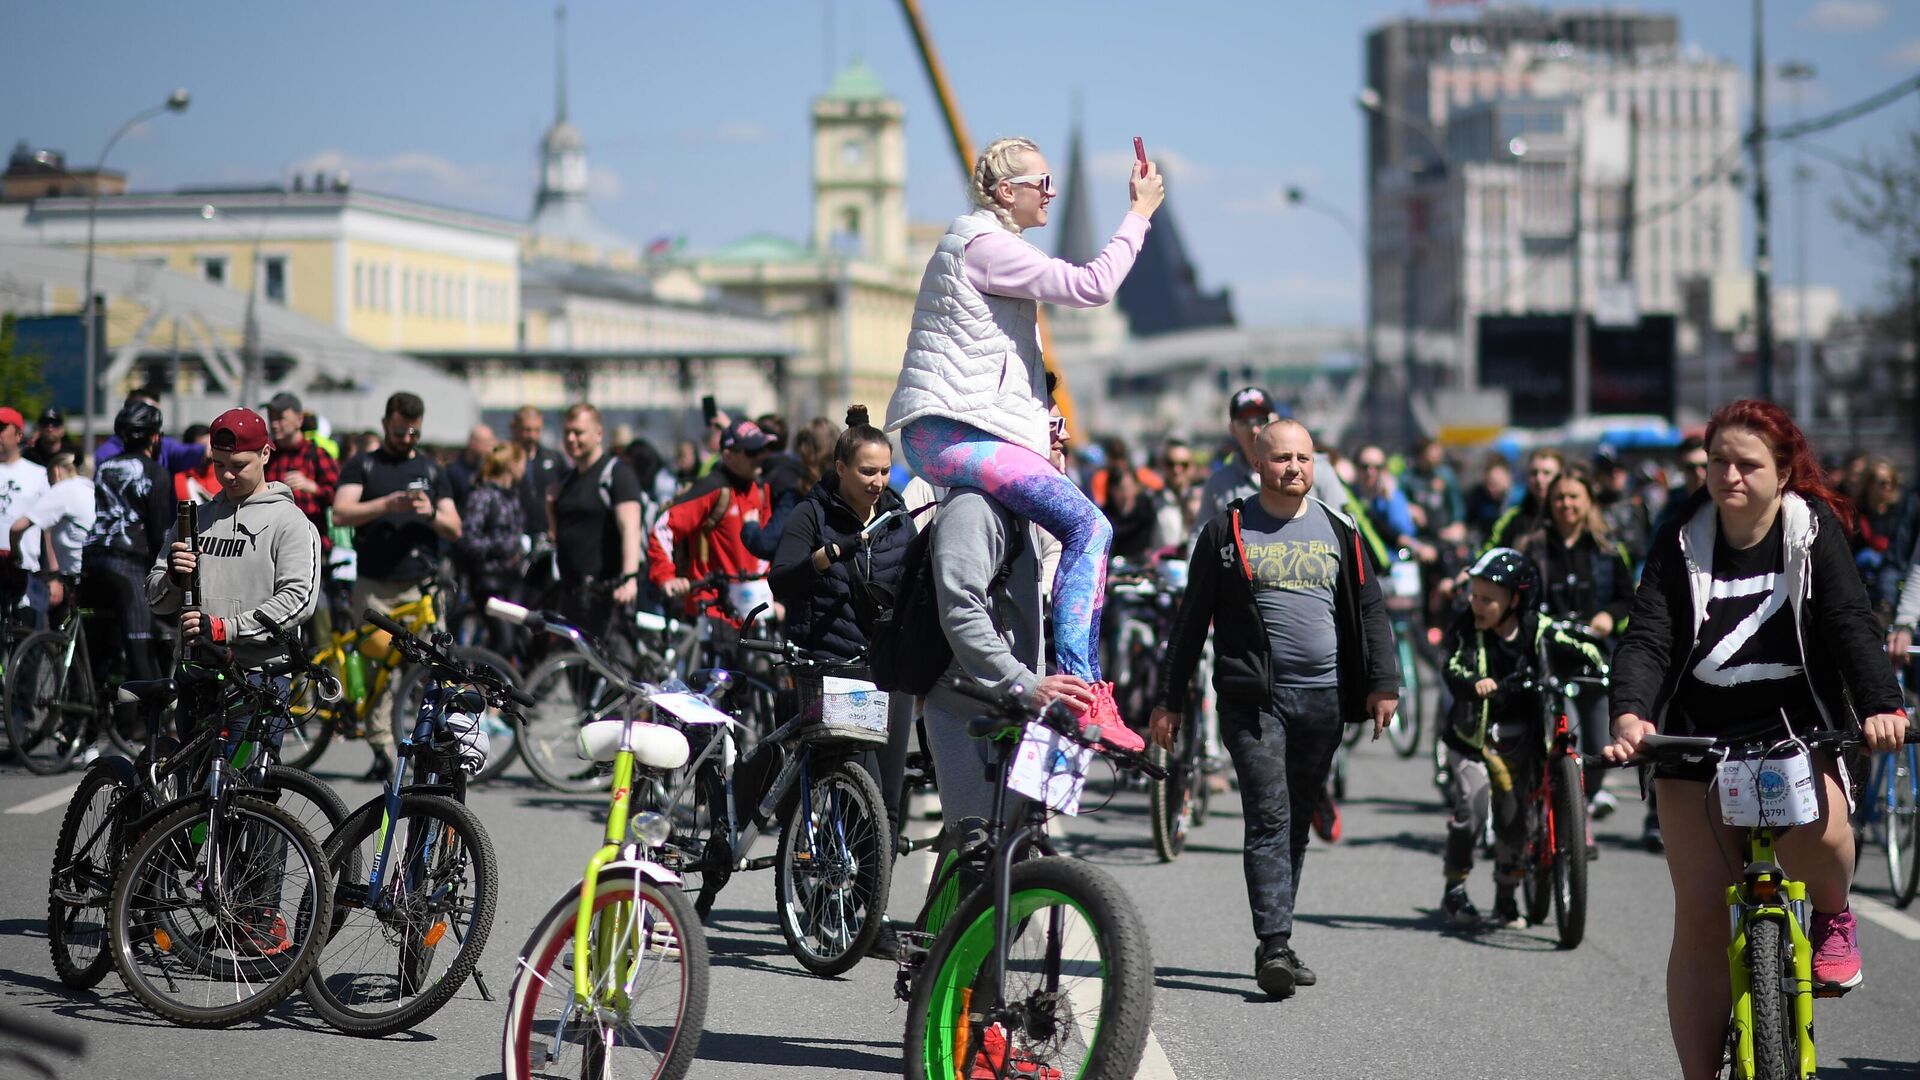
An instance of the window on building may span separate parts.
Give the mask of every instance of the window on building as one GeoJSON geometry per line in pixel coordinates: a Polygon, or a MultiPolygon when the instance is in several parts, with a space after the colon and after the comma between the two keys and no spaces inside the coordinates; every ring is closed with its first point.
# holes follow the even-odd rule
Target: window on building
{"type": "Polygon", "coordinates": [[[284,305],[287,300],[287,271],[286,258],[277,256],[264,259],[263,276],[263,290],[267,299],[284,305]]]}
{"type": "Polygon", "coordinates": [[[1709,120],[1718,121],[1721,117],[1721,104],[1719,88],[1710,88],[1708,92],[1709,120]]]}
{"type": "Polygon", "coordinates": [[[413,315],[414,307],[414,276],[412,272],[403,270],[401,274],[401,290],[400,305],[401,313],[405,315],[413,315]]]}
{"type": "Polygon", "coordinates": [[[227,272],[228,260],[222,256],[208,256],[200,259],[201,269],[204,280],[215,285],[225,285],[227,278],[227,272]]]}
{"type": "Polygon", "coordinates": [[[353,265],[353,298],[352,302],[355,309],[363,309],[366,305],[366,279],[364,263],[356,261],[353,265]]]}
{"type": "Polygon", "coordinates": [[[840,211],[833,236],[830,241],[831,248],[837,253],[856,258],[864,253],[864,240],[862,234],[862,217],[859,209],[850,207],[840,211]]]}
{"type": "Polygon", "coordinates": [[[849,137],[842,142],[840,149],[841,163],[846,166],[859,166],[865,162],[867,155],[867,145],[865,140],[857,137],[849,137]]]}

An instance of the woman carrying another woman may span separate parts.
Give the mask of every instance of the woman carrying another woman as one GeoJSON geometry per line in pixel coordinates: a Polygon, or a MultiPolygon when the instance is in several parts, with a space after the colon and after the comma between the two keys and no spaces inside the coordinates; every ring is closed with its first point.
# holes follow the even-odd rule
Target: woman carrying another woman
{"type": "MultiPolygon", "coordinates": [[[[1626,622],[1633,595],[1632,565],[1625,547],[1615,542],[1597,504],[1592,476],[1581,466],[1569,466],[1550,483],[1547,495],[1548,523],[1523,540],[1520,548],[1538,567],[1544,589],[1541,599],[1550,615],[1586,624],[1604,641],[1626,622]]],[[[1586,686],[1574,700],[1579,728],[1577,735],[1582,752],[1592,753],[1611,742],[1607,696],[1586,686]]],[[[1584,782],[1594,818],[1604,818],[1617,809],[1617,800],[1602,789],[1603,769],[1589,769],[1584,782]]]]}
{"type": "MultiPolygon", "coordinates": [[[[879,516],[904,506],[887,484],[892,464],[892,447],[885,434],[870,425],[865,406],[850,407],[832,456],[835,469],[823,474],[794,510],[783,531],[769,573],[770,588],[786,610],[785,636],[811,658],[847,661],[865,660],[871,626],[866,590],[870,584],[896,589],[907,549],[915,532],[911,519],[904,513],[887,522],[862,545],[861,534],[879,516]]],[[[898,836],[908,743],[913,727],[913,697],[898,693],[889,697],[889,737],[876,762],[865,762],[880,786],[894,836],[898,836]]],[[[874,955],[893,956],[898,948],[890,927],[875,941],[874,955]]]]}
{"type": "Polygon", "coordinates": [[[1014,514],[1048,531],[1062,543],[1062,556],[1052,584],[1057,671],[1090,684],[1076,704],[1092,704],[1087,719],[1120,744],[1143,749],[1144,741],[1121,723],[1109,683],[1101,682],[1097,649],[1111,527],[1099,507],[1050,464],[1049,418],[1036,314],[1040,301],[1085,309],[1110,302],[1143,246],[1149,219],[1164,199],[1163,181],[1154,167],[1130,169],[1130,209],[1116,234],[1094,260],[1083,267],[1047,256],[1023,236],[1024,230],[1045,226],[1055,190],[1046,160],[1031,140],[1005,137],[987,146],[973,169],[970,194],[975,210],[954,220],[925,269],[900,378],[887,412],[887,431],[900,431],[905,455],[915,472],[934,486],[979,488],[1014,514]]]}
{"type": "MultiPolygon", "coordinates": [[[[1631,761],[1649,734],[1708,735],[1729,741],[1777,737],[1823,728],[1859,729],[1871,751],[1892,750],[1903,738],[1909,722],[1848,546],[1851,507],[1828,486],[1804,435],[1777,404],[1743,399],[1721,409],[1707,426],[1707,481],[1653,541],[1613,669],[1613,743],[1603,751],[1609,761],[1631,761]]],[[[1672,1035],[1685,1078],[1704,1080],[1720,1071],[1730,999],[1726,889],[1735,883],[1744,830],[1723,825],[1712,771],[1661,765],[1653,781],[1676,907],[1667,975],[1667,1002],[1672,1035]]],[[[1821,819],[1781,834],[1775,843],[1786,873],[1806,883],[1814,913],[1810,935],[1815,986],[1845,990],[1861,983],[1861,965],[1848,898],[1855,858],[1846,775],[1830,754],[1815,754],[1821,819]]]]}

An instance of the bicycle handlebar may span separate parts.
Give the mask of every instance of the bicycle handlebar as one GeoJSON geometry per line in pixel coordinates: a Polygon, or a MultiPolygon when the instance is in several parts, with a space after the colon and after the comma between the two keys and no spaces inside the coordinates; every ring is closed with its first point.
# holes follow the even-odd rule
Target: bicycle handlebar
{"type": "Polygon", "coordinates": [[[409,660],[425,665],[434,671],[483,689],[497,707],[509,700],[524,707],[531,707],[537,703],[532,696],[501,677],[481,667],[456,660],[434,644],[421,638],[388,616],[368,607],[363,613],[364,620],[392,637],[395,644],[409,660]]]}
{"type": "Polygon", "coordinates": [[[255,612],[255,618],[274,640],[287,649],[294,667],[302,671],[316,681],[318,693],[321,699],[329,704],[337,703],[344,695],[344,689],[339,678],[331,672],[313,662],[306,656],[300,643],[290,631],[264,612],[255,612]]]}
{"type": "Polygon", "coordinates": [[[1166,779],[1167,771],[1143,754],[1123,749],[1108,742],[1097,725],[1084,726],[1063,699],[1056,698],[1037,712],[1025,699],[1025,688],[1016,684],[1011,691],[996,694],[958,680],[947,683],[960,693],[990,707],[994,712],[971,719],[967,726],[968,735],[977,738],[991,738],[1035,720],[1050,730],[1083,746],[1089,747],[1129,767],[1136,768],[1155,780],[1166,779]]]}
{"type": "MultiPolygon", "coordinates": [[[[1707,737],[1666,736],[1655,734],[1643,743],[1639,754],[1625,762],[1614,762],[1599,754],[1580,754],[1582,766],[1599,769],[1634,767],[1690,757],[1716,756],[1735,749],[1754,749],[1774,746],[1787,740],[1745,740],[1735,743],[1724,742],[1707,737]]],[[[1861,745],[1864,740],[1860,733],[1847,731],[1817,731],[1795,737],[1810,748],[1847,749],[1861,745]]],[[[1920,744],[1920,726],[1910,725],[1904,737],[1904,744],[1920,744]]]]}
{"type": "Polygon", "coordinates": [[[555,613],[535,610],[492,596],[485,604],[486,614],[525,628],[534,633],[546,633],[568,641],[598,674],[620,687],[638,688],[629,676],[619,671],[602,655],[590,636],[555,613]]]}

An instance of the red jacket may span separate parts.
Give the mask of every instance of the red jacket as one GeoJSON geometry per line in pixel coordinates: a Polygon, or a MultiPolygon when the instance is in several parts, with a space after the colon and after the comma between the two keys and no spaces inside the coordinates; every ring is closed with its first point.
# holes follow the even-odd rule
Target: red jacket
{"type": "MultiPolygon", "coordinates": [[[[746,520],[763,521],[770,508],[770,495],[766,484],[736,479],[723,467],[716,467],[659,515],[647,540],[648,578],[658,587],[675,577],[697,579],[716,572],[740,575],[765,575],[769,564],[748,551],[741,537],[741,525],[746,520]],[[709,527],[723,490],[731,494],[727,505],[717,523],[709,527]]],[[[719,595],[715,588],[686,596],[686,612],[691,615],[719,595]]],[[[725,617],[717,608],[709,609],[710,615],[725,617]]]]}

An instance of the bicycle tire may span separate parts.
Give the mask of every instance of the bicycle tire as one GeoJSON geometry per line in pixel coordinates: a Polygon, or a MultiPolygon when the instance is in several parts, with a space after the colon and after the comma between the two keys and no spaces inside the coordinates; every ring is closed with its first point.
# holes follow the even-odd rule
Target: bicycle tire
{"type": "MultiPolygon", "coordinates": [[[[1097,1015],[1083,1024],[1078,1017],[1034,1017],[1046,1024],[1038,1033],[1054,1046],[1038,1045],[1024,1029],[1006,1039],[1026,1058],[1083,1080],[1131,1080],[1143,1053],[1152,1011],[1153,967],[1145,925],[1123,889],[1106,872],[1078,860],[1055,856],[1024,860],[1012,868],[1009,884],[1009,981],[1024,965],[1011,954],[1038,930],[1043,950],[1051,928],[1072,913],[1085,925],[1079,935],[1063,930],[1062,938],[1086,937],[1072,965],[1055,964],[1056,971],[1097,969],[1103,981],[1098,990],[1097,1015]],[[1044,909],[1060,912],[1060,919],[1038,917],[1044,909]],[[1075,1052],[1077,1060],[1062,1059],[1062,1052],[1075,1052]],[[1058,1046],[1060,1040],[1072,1040],[1075,1046],[1058,1046]]],[[[994,916],[989,891],[983,888],[971,893],[936,937],[910,995],[905,1041],[906,1075],[910,1080],[941,1080],[974,1074],[960,1036],[974,984],[990,970],[994,916]]],[[[1035,995],[1031,1001],[1074,1006],[1092,995],[1091,986],[1079,993],[1035,995]]],[[[1009,1000],[1030,1000],[1025,994],[1009,989],[1009,1000]]]]}
{"type": "Polygon", "coordinates": [[[1746,926],[1750,1008],[1754,1054],[1754,1080],[1791,1080],[1798,1075],[1798,1044],[1793,1029],[1793,996],[1779,990],[1793,981],[1792,962],[1781,921],[1771,918],[1754,919],[1746,926]]]}
{"type": "Polygon", "coordinates": [[[384,793],[357,808],[326,846],[328,865],[335,876],[335,919],[326,949],[303,987],[309,1003],[328,1024],[350,1035],[373,1039],[411,1028],[443,1007],[473,973],[489,936],[498,898],[498,863],[486,829],[469,808],[441,795],[403,794],[398,814],[389,821],[384,793]],[[373,912],[360,868],[377,862],[383,835],[392,838],[386,869],[404,868],[405,876],[388,874],[381,887],[395,903],[386,913],[373,912]],[[427,882],[411,880],[426,842],[436,844],[427,882]],[[450,960],[442,955],[449,937],[456,947],[450,960]],[[436,975],[432,970],[436,959],[446,960],[436,975]]]}
{"type": "Polygon", "coordinates": [[[277,764],[267,766],[261,788],[275,795],[274,802],[291,813],[323,846],[349,815],[344,802],[332,787],[309,772],[290,766],[277,764]],[[307,804],[305,808],[298,806],[301,801],[307,804]]]}
{"type": "Polygon", "coordinates": [[[1887,819],[1885,823],[1887,856],[1895,907],[1904,909],[1911,905],[1920,889],[1920,748],[1906,744],[1892,751],[1887,764],[1886,779],[1889,790],[1885,812],[1887,819]]]}
{"type": "Polygon", "coordinates": [[[808,972],[824,977],[838,976],[860,963],[885,925],[893,864],[894,838],[882,794],[875,780],[856,762],[843,759],[813,774],[808,800],[797,800],[781,825],[775,865],[775,904],[777,920],[790,952],[808,972]],[[804,805],[813,806],[809,866],[803,874],[799,852],[804,805]]]}
{"type": "Polygon", "coordinates": [[[1149,807],[1155,852],[1161,862],[1170,863],[1179,857],[1185,847],[1191,805],[1194,800],[1194,780],[1184,745],[1178,745],[1173,753],[1157,745],[1149,746],[1149,759],[1167,772],[1165,778],[1149,781],[1149,807]]]}
{"type": "Polygon", "coordinates": [[[564,651],[547,658],[529,674],[522,688],[535,700],[535,705],[524,708],[517,724],[517,746],[522,760],[535,777],[552,789],[567,793],[588,793],[610,789],[611,776],[579,757],[577,742],[579,729],[592,720],[615,716],[624,699],[623,692],[594,671],[584,655],[564,651]]]}
{"type": "Polygon", "coordinates": [[[1553,875],[1554,915],[1561,949],[1575,949],[1584,938],[1588,895],[1588,868],[1586,841],[1586,803],[1582,789],[1581,772],[1576,758],[1562,755],[1553,760],[1552,797],[1554,824],[1553,875]]]}
{"type": "Polygon", "coordinates": [[[1554,888],[1552,855],[1554,840],[1548,831],[1548,816],[1545,806],[1529,799],[1523,811],[1527,816],[1528,842],[1525,849],[1521,886],[1522,900],[1529,923],[1536,926],[1544,924],[1553,911],[1554,888]]]}
{"type": "Polygon", "coordinates": [[[88,989],[98,984],[113,964],[107,921],[112,888],[125,843],[120,803],[127,791],[106,763],[90,766],[67,805],[57,837],[49,883],[47,933],[54,970],[62,983],[76,989],[88,989]],[[76,845],[88,837],[87,851],[76,854],[76,845]],[[69,902],[74,893],[86,897],[87,903],[69,902]],[[104,808],[97,816],[92,812],[98,799],[104,808]],[[86,921],[89,912],[98,925],[86,921]]]}
{"type": "MultiPolygon", "coordinates": [[[[287,812],[270,803],[242,795],[222,808],[221,843],[236,845],[218,860],[221,866],[246,867],[256,854],[264,856],[257,878],[278,877],[277,890],[285,896],[287,870],[272,871],[270,859],[292,856],[307,874],[294,911],[234,926],[242,933],[218,933],[217,924],[198,931],[156,914],[167,890],[162,880],[169,860],[192,881],[198,876],[192,852],[206,843],[193,837],[217,811],[203,800],[183,806],[151,826],[133,846],[114,888],[109,919],[114,962],[127,988],[146,1008],[176,1024],[192,1027],[226,1027],[254,1019],[272,1010],[301,984],[319,958],[334,899],[321,847],[287,812]],[[236,988],[232,991],[212,990],[207,1004],[189,1004],[177,996],[192,976],[236,988]],[[186,962],[157,983],[140,965],[150,950],[154,955],[184,958],[186,962]],[[244,954],[235,944],[243,937],[250,943],[244,954]],[[212,949],[202,942],[214,930],[212,949]],[[260,950],[262,939],[274,948],[260,950]]],[[[230,897],[253,879],[242,878],[231,884],[230,897]]],[[[231,918],[231,909],[214,917],[231,918]]]]}
{"type": "MultiPolygon", "coordinates": [[[[427,668],[415,665],[409,668],[397,681],[392,706],[392,721],[396,743],[413,736],[424,686],[431,673],[427,668]]],[[[516,726],[500,718],[496,710],[488,708],[484,719],[489,735],[488,759],[480,771],[468,779],[468,783],[478,783],[497,776],[511,764],[518,750],[519,734],[516,726]]],[[[517,687],[521,684],[517,671],[509,660],[486,648],[475,646],[452,645],[445,650],[449,656],[459,662],[491,671],[505,679],[508,684],[517,687]]]]}
{"type": "MultiPolygon", "coordinates": [[[[595,932],[615,939],[605,951],[617,955],[640,935],[628,928],[630,911],[637,923],[648,910],[657,914],[647,930],[647,952],[661,961],[653,969],[664,973],[642,986],[637,982],[623,995],[629,1031],[654,1030],[655,1038],[632,1037],[615,1044],[644,1054],[649,1045],[659,1048],[652,1068],[642,1067],[629,1074],[654,1080],[680,1080],[691,1068],[703,1031],[708,992],[709,962],[703,929],[681,890],[656,884],[635,872],[602,875],[593,898],[595,932]],[[656,1025],[632,1024],[631,1009],[643,999],[669,1006],[645,1015],[662,1017],[656,1025]],[[668,923],[673,949],[658,929],[660,916],[668,923]],[[674,980],[663,970],[672,961],[674,980]]],[[[572,1014],[572,952],[581,884],[577,883],[539,920],[520,952],[508,998],[502,1041],[502,1075],[507,1080],[586,1075],[630,1075],[588,1060],[595,1044],[605,1047],[605,1038],[572,1040],[560,1022],[572,1014]],[[556,1044],[563,1053],[578,1046],[578,1053],[558,1062],[542,1060],[556,1044]]],[[[589,982],[603,982],[607,976],[597,973],[589,982]]],[[[595,1009],[591,1014],[598,1019],[609,1010],[595,1009]]],[[[589,956],[602,951],[590,946],[589,956]]]]}
{"type": "Polygon", "coordinates": [[[1403,639],[1398,646],[1402,685],[1397,711],[1385,734],[1396,755],[1403,759],[1410,759],[1418,753],[1423,726],[1422,691],[1416,656],[1410,642],[1403,639]]]}
{"type": "Polygon", "coordinates": [[[26,638],[9,658],[4,697],[4,708],[10,744],[18,761],[35,775],[53,775],[67,770],[76,756],[90,743],[99,710],[91,673],[83,664],[68,665],[66,652],[70,639],[62,631],[39,631],[26,638]]]}

